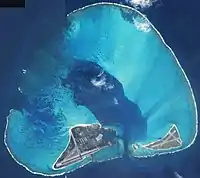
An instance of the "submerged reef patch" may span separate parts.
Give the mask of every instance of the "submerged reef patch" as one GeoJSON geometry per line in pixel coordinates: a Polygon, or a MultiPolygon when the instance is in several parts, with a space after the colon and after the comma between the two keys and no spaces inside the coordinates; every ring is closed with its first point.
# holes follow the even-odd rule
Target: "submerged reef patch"
{"type": "Polygon", "coordinates": [[[139,157],[148,157],[180,151],[186,149],[194,142],[197,132],[197,110],[192,88],[185,74],[172,50],[164,41],[160,34],[144,15],[130,7],[112,3],[97,3],[74,11],[66,16],[66,23],[60,30],[60,34],[53,36],[49,44],[40,49],[33,52],[31,63],[22,74],[19,86],[21,94],[20,107],[11,109],[7,119],[7,123],[5,131],[5,144],[9,152],[15,161],[26,168],[30,172],[46,176],[54,176],[73,171],[92,162],[100,162],[125,156],[130,158],[139,157]]]}

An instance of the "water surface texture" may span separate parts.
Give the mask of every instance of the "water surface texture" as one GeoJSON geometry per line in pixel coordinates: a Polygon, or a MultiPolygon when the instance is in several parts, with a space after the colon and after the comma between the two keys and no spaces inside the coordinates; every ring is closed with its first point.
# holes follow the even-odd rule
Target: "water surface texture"
{"type": "Polygon", "coordinates": [[[22,94],[21,108],[13,108],[7,118],[7,126],[5,132],[5,143],[12,157],[21,165],[33,173],[55,176],[75,170],[91,162],[100,162],[127,156],[132,159],[136,157],[148,157],[180,151],[188,147],[193,143],[197,133],[197,116],[196,105],[191,87],[185,74],[173,52],[164,42],[161,36],[148,20],[148,19],[136,10],[122,5],[107,3],[101,3],[88,6],[77,10],[67,15],[66,22],[62,28],[58,29],[59,33],[49,39],[49,43],[29,54],[33,60],[32,64],[25,69],[22,74],[19,89],[22,94]],[[115,130],[117,143],[93,153],[93,157],[87,155],[80,161],[60,169],[54,169],[53,165],[68,145],[70,137],[70,129],[78,125],[89,125],[95,123],[115,130]]]}

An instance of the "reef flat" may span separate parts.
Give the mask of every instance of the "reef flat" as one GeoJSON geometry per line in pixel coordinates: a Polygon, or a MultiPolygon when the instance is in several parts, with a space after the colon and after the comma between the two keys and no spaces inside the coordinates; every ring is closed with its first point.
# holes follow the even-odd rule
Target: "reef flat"
{"type": "Polygon", "coordinates": [[[164,41],[160,34],[144,15],[130,7],[112,3],[97,3],[74,11],[66,16],[66,22],[56,35],[49,39],[48,43],[28,55],[31,56],[30,64],[22,72],[19,85],[20,97],[20,107],[11,109],[8,116],[4,139],[5,144],[10,154],[16,162],[32,173],[47,176],[61,175],[73,171],[90,163],[106,161],[126,156],[130,158],[139,157],[151,157],[155,155],[168,154],[183,150],[192,145],[197,134],[197,109],[193,91],[185,73],[172,50],[164,41]]]}

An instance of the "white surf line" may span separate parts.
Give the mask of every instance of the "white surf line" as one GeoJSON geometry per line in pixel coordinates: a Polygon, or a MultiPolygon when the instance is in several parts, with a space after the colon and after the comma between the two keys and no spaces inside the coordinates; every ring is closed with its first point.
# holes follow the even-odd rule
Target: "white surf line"
{"type": "MultiPolygon", "coordinates": [[[[175,135],[173,135],[177,130],[179,138],[181,139],[178,128],[177,127],[174,123],[171,128],[169,130],[165,135],[163,138],[163,139],[169,135],[169,136],[174,138],[174,140],[178,140],[179,139],[173,136],[175,135]],[[172,134],[171,131],[175,126],[176,130],[176,131],[175,130],[172,134]]],[[[156,141],[154,142],[152,142],[145,145],[141,145],[144,147],[147,149],[152,149],[150,148],[146,148],[148,146],[152,144],[158,142],[156,141]]],[[[183,146],[182,145],[182,139],[181,141],[181,145],[177,147],[183,146]]],[[[170,148],[168,149],[161,149],[163,150],[167,150],[172,149],[170,148]]],[[[165,142],[168,141],[167,139],[165,142]]]]}
{"type": "MultiPolygon", "coordinates": [[[[74,126],[69,129],[69,135],[70,137],[72,136],[76,146],[77,146],[76,142],[71,130],[76,127],[80,127],[79,126],[83,127],[90,126],[94,124],[95,125],[99,125],[101,129],[102,127],[103,126],[99,123],[94,123],[90,124],[78,124],[74,126]]],[[[91,151],[84,152],[84,154],[80,153],[79,147],[78,149],[79,151],[79,153],[78,153],[81,158],[82,156],[82,159],[75,162],[70,165],[74,165],[81,162],[82,161],[87,158],[91,156],[89,155],[88,155],[91,151]]],[[[69,138],[69,140],[65,148],[62,152],[58,157],[54,163],[53,164],[52,169],[55,170],[61,170],[67,167],[68,165],[65,166],[61,168],[54,168],[55,165],[59,158],[60,158],[67,148],[69,144],[70,140],[69,138]]],[[[95,151],[94,149],[94,153],[92,150],[92,154],[93,154],[99,151],[100,151],[105,148],[106,148],[110,146],[105,146],[101,148],[97,147],[95,151]]],[[[91,159],[90,161],[84,164],[85,165],[89,164],[89,163],[93,161],[91,159]]],[[[106,129],[110,127],[104,127],[106,129]]],[[[114,128],[113,130],[115,130],[114,128]]],[[[97,161],[98,163],[98,160],[97,161]]],[[[82,165],[81,166],[82,168],[82,165]]]]}
{"type": "MultiPolygon", "coordinates": [[[[45,174],[38,172],[33,171],[30,169],[25,165],[19,162],[14,156],[11,152],[7,144],[6,139],[7,134],[6,133],[8,125],[9,120],[8,122],[8,120],[12,111],[14,111],[14,109],[12,109],[9,111],[9,115],[6,117],[7,121],[4,133],[4,143],[9,153],[16,163],[25,168],[25,169],[33,174],[37,175],[48,176],[52,177],[56,176],[60,176],[65,174],[68,173],[75,171],[77,169],[76,167],[73,171],[73,169],[69,171],[55,174],[56,173],[49,174],[45,174]]],[[[96,124],[100,125],[100,129],[101,128],[101,124],[99,123],[94,123],[90,124],[79,124],[74,126],[69,129],[69,133],[70,132],[72,128],[79,126],[87,126],[89,125],[96,124]]],[[[79,168],[83,167],[82,164],[79,168]]],[[[64,170],[66,168],[62,168],[64,172],[64,170]]],[[[69,143],[70,142],[68,142],[67,147],[69,143]]],[[[54,169],[52,170],[56,170],[58,169],[54,169]]],[[[62,154],[64,152],[63,150],[62,154]]],[[[60,157],[59,155],[58,159],[60,157]]],[[[54,165],[56,163],[52,164],[54,165]]],[[[18,110],[17,112],[19,112],[18,110]]],[[[86,164],[88,164],[87,162],[86,164]]],[[[53,165],[52,167],[53,169],[53,165]]]]}
{"type": "MultiPolygon", "coordinates": [[[[72,139],[75,145],[75,148],[78,154],[78,156],[74,156],[72,157],[76,157],[81,158],[79,160],[74,163],[71,164],[74,164],[83,160],[83,158],[81,156],[79,148],[77,147],[77,143],[75,142],[75,138],[73,136],[72,132],[70,132],[69,141],[66,148],[63,152],[63,154],[66,150],[69,144],[70,140],[71,139],[72,139]]],[[[66,168],[67,166],[62,167],[58,168],[54,168],[57,162],[58,161],[54,162],[52,169],[56,170],[60,170],[66,168]]],[[[62,154],[56,159],[58,160],[62,155],[62,154]]],[[[65,162],[67,161],[62,161],[65,162]]],[[[62,166],[62,163],[61,164],[62,166]]]]}
{"type": "MultiPolygon", "coordinates": [[[[137,145],[138,145],[142,148],[146,150],[149,150],[157,152],[160,151],[166,151],[168,152],[159,153],[155,153],[151,155],[150,152],[148,155],[142,156],[135,155],[133,154],[134,157],[141,158],[145,158],[152,157],[156,155],[169,154],[173,152],[174,154],[174,151],[168,151],[171,149],[177,148],[182,146],[182,142],[179,131],[176,125],[174,123],[168,132],[163,138],[166,137],[167,134],[170,134],[170,136],[173,136],[171,135],[170,130],[171,131],[173,127],[176,127],[176,129],[178,133],[180,140],[181,141],[176,140],[178,139],[174,137],[174,140],[178,141],[180,144],[179,146],[167,149],[168,148],[164,149],[159,149],[149,148],[145,147],[148,146],[156,142],[157,142],[157,141],[149,143],[145,145],[140,144],[142,143],[137,143],[137,145]]],[[[174,130],[173,134],[174,132],[175,132],[174,130]]]]}
{"type": "MultiPolygon", "coordinates": [[[[89,124],[78,124],[71,127],[70,126],[69,133],[69,139],[68,143],[67,143],[65,148],[61,153],[53,164],[52,167],[53,170],[59,170],[64,169],[66,167],[68,166],[65,166],[64,168],[55,168],[54,167],[59,158],[60,158],[67,148],[69,144],[70,140],[70,136],[71,138],[73,134],[72,133],[72,129],[76,127],[84,127],[93,125],[93,124],[101,126],[99,127],[102,128],[102,125],[99,123],[93,123],[89,124]]],[[[87,156],[84,157],[80,160],[72,164],[74,164],[78,163],[84,160],[87,156]]],[[[76,143],[75,144],[76,146],[76,143]]]]}
{"type": "MultiPolygon", "coordinates": [[[[177,126],[174,124],[173,124],[167,133],[163,136],[161,140],[166,137],[168,136],[166,135],[170,135],[171,137],[171,131],[173,128],[174,127],[175,127],[178,133],[179,137],[180,137],[180,136],[177,126]]],[[[143,145],[140,143],[141,146],[144,147],[148,146],[157,142],[159,140],[156,140],[156,141],[148,143],[149,144],[145,144],[143,145]]],[[[145,149],[149,149],[151,148],[147,148],[145,149]]]]}
{"type": "MultiPolygon", "coordinates": [[[[174,140],[176,140],[182,147],[182,140],[179,132],[177,128],[176,129],[176,131],[174,131],[171,133],[170,134],[171,138],[172,136],[174,140]],[[174,134],[177,130],[178,136],[178,138],[175,137],[174,134]]],[[[174,126],[176,127],[176,125],[174,126]]]]}
{"type": "MultiPolygon", "coordinates": [[[[8,122],[11,112],[15,110],[13,109],[12,108],[9,112],[9,115],[6,117],[7,121],[4,133],[4,143],[10,155],[15,162],[26,169],[27,171],[33,174],[38,175],[46,176],[51,177],[63,175],[65,174],[65,172],[56,174],[51,173],[53,174],[45,174],[38,172],[33,171],[30,169],[25,165],[19,162],[14,156],[11,152],[7,144],[6,140],[7,132],[6,134],[8,125],[9,120],[8,122]]],[[[17,112],[19,112],[18,109],[17,112]]]]}
{"type": "MultiPolygon", "coordinates": [[[[195,108],[195,113],[196,129],[196,133],[192,141],[189,145],[182,149],[178,150],[172,151],[169,153],[161,153],[147,156],[143,156],[143,157],[144,158],[153,157],[151,156],[166,154],[174,153],[185,149],[191,146],[194,142],[196,138],[198,130],[198,118],[197,107],[194,95],[193,90],[189,81],[185,73],[178,60],[176,56],[172,50],[167,44],[164,40],[160,33],[154,26],[147,18],[147,17],[137,10],[132,7],[127,6],[125,5],[114,3],[104,2],[100,2],[102,3],[96,3],[79,8],[67,14],[66,17],[68,17],[72,14],[90,7],[101,5],[113,5],[119,7],[123,7],[131,10],[136,12],[149,22],[150,26],[154,29],[157,34],[161,39],[161,40],[167,48],[172,54],[178,66],[181,70],[186,80],[191,92],[192,96],[193,103],[195,108]]],[[[8,118],[9,116],[6,117],[7,121],[6,126],[4,134],[4,143],[8,151],[11,156],[17,163],[25,168],[25,169],[33,174],[35,174],[45,176],[51,176],[51,177],[63,175],[71,172],[75,170],[56,174],[45,174],[38,172],[31,171],[29,168],[15,159],[7,145],[6,140],[6,133],[8,122],[8,118]]],[[[134,156],[137,157],[142,157],[142,156],[134,156]]],[[[11,108],[10,113],[12,110],[11,108]]]]}
{"type": "MultiPolygon", "coordinates": [[[[78,169],[83,167],[88,164],[92,162],[91,158],[87,163],[81,165],[77,168],[71,169],[69,171],[65,171],[65,170],[67,166],[63,168],[60,169],[64,171],[65,172],[59,173],[54,173],[46,174],[39,172],[32,171],[31,169],[30,169],[25,165],[19,162],[14,156],[11,152],[7,144],[6,139],[7,134],[6,133],[7,129],[10,115],[13,110],[14,112],[14,109],[12,109],[9,111],[9,115],[6,117],[7,121],[4,133],[4,143],[10,155],[16,163],[23,167],[28,171],[33,174],[38,175],[51,177],[65,175],[66,173],[70,173],[78,169]]],[[[69,129],[69,136],[71,132],[71,130],[72,128],[80,126],[89,126],[93,124],[96,124],[100,126],[101,129],[102,127],[102,125],[100,123],[96,122],[97,123],[85,124],[78,124],[74,126],[69,129]]],[[[58,171],[58,169],[54,169],[54,166],[57,161],[62,154],[65,150],[68,145],[70,140],[69,140],[65,148],[62,153],[61,153],[53,164],[51,168],[56,171],[58,171]]],[[[75,163],[73,164],[75,164],[82,161],[89,156],[84,156],[83,159],[75,163]]],[[[120,157],[118,157],[109,159],[108,160],[119,158],[120,157]]],[[[101,161],[96,161],[99,162],[101,161]]],[[[18,110],[17,112],[19,112],[18,110]]]]}
{"type": "MultiPolygon", "coordinates": [[[[169,150],[177,148],[182,146],[182,141],[181,144],[179,146],[171,148],[161,149],[157,149],[145,147],[148,146],[156,142],[158,141],[156,141],[154,142],[152,142],[145,145],[143,145],[140,143],[137,144],[141,146],[140,147],[146,150],[149,150],[157,152],[159,151],[166,151],[171,152],[169,150]]],[[[173,127],[175,127],[178,133],[178,134],[180,138],[180,134],[179,134],[177,126],[174,124],[172,126],[167,133],[163,138],[165,138],[168,134],[171,135],[170,131],[171,131],[173,127]]],[[[153,156],[158,155],[159,154],[159,155],[163,153],[155,153],[154,155],[153,153],[153,156]]],[[[142,156],[135,156],[138,157],[144,157],[142,156]]],[[[152,155],[149,155],[149,157],[152,157],[152,155]]],[[[168,154],[165,152],[164,152],[164,154],[168,154]]],[[[174,139],[177,140],[177,138],[174,139]]],[[[147,154],[146,156],[148,156],[147,154]]]]}
{"type": "MultiPolygon", "coordinates": [[[[196,138],[198,131],[198,116],[196,100],[195,101],[194,93],[188,78],[185,72],[181,66],[174,52],[173,51],[165,41],[160,33],[155,27],[148,19],[147,17],[138,10],[134,8],[129,6],[116,3],[104,2],[99,2],[101,3],[96,3],[79,8],[73,11],[66,15],[66,17],[68,17],[73,14],[80,11],[94,6],[103,5],[113,5],[117,7],[121,7],[129,9],[136,12],[147,21],[152,28],[160,38],[162,42],[165,46],[171,53],[177,65],[180,69],[183,75],[184,76],[190,90],[191,94],[191,98],[193,102],[194,106],[195,120],[195,127],[196,131],[193,139],[190,144],[189,144],[185,147],[181,149],[178,149],[170,152],[167,154],[173,153],[180,152],[178,151],[184,150],[191,146],[194,142],[196,138]]],[[[168,153],[158,153],[160,154],[158,155],[166,154],[168,153]]],[[[152,157],[151,155],[150,157],[152,157]]]]}

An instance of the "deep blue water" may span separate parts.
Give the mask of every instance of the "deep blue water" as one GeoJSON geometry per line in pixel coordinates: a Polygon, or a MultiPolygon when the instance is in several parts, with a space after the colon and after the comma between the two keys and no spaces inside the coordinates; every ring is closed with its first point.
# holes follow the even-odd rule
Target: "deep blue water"
{"type": "MultiPolygon", "coordinates": [[[[67,0],[66,7],[64,0],[29,0],[30,5],[26,10],[20,9],[0,9],[0,53],[1,57],[0,61],[1,97],[0,109],[1,119],[1,133],[3,138],[3,133],[6,121],[5,118],[8,114],[9,108],[18,105],[16,93],[17,91],[18,70],[30,63],[29,58],[15,58],[20,55],[22,50],[28,49],[21,49],[20,45],[28,39],[32,41],[32,48],[37,48],[39,44],[35,40],[34,35],[37,34],[45,41],[51,33],[54,33],[55,28],[50,28],[53,21],[58,25],[62,23],[65,11],[70,12],[71,10],[96,1],[83,0],[80,2],[72,0],[67,0]]],[[[200,22],[198,18],[200,15],[199,7],[200,3],[198,0],[189,1],[177,0],[162,0],[161,5],[152,7],[144,12],[151,21],[161,33],[165,40],[174,51],[188,76],[194,89],[198,107],[200,103],[200,83],[199,85],[200,72],[199,68],[200,64],[200,37],[199,33],[200,29],[200,22]]],[[[184,178],[200,178],[200,155],[198,152],[200,148],[200,140],[198,136],[194,145],[186,151],[171,155],[158,157],[148,160],[137,161],[130,163],[130,160],[115,160],[98,165],[88,166],[69,175],[70,178],[91,178],[95,177],[100,178],[112,177],[119,178],[123,177],[130,178],[173,178],[175,171],[179,172],[184,178]]],[[[11,178],[16,176],[22,178],[26,178],[41,177],[30,174],[23,168],[15,163],[9,155],[3,144],[2,139],[1,154],[2,165],[0,178],[11,178]]]]}
{"type": "Polygon", "coordinates": [[[81,105],[86,107],[94,114],[97,119],[103,126],[114,125],[121,125],[123,132],[123,136],[125,151],[125,155],[128,155],[128,141],[132,138],[129,136],[134,135],[134,140],[137,141],[144,139],[146,135],[147,127],[147,119],[143,118],[139,106],[131,101],[125,96],[123,87],[121,83],[113,76],[96,63],[89,61],[79,60],[75,60],[74,64],[71,70],[66,78],[62,80],[63,85],[71,89],[73,93],[74,100],[76,104],[81,105]],[[90,81],[98,82],[103,82],[105,79],[106,83],[102,86],[95,86],[95,84],[90,81]]]}

